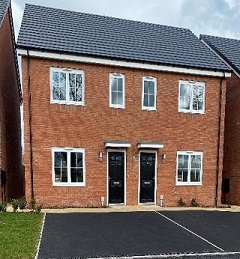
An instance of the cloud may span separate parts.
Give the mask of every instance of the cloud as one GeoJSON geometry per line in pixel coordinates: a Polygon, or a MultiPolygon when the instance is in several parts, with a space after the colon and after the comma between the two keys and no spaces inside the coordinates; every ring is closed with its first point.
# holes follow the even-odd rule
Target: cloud
{"type": "Polygon", "coordinates": [[[238,10],[240,9],[240,5],[239,1],[231,0],[185,0],[182,5],[181,12],[181,20],[178,25],[189,28],[197,35],[202,34],[207,34],[233,38],[240,38],[239,22],[240,18],[240,13],[238,10]]]}

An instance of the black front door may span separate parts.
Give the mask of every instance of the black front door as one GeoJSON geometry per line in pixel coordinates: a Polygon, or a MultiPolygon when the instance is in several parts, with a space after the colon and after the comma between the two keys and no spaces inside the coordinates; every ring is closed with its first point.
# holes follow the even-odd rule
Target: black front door
{"type": "Polygon", "coordinates": [[[108,155],[108,166],[109,182],[108,186],[109,190],[109,202],[110,204],[119,203],[124,203],[124,153],[122,152],[109,152],[108,155]]]}
{"type": "Polygon", "coordinates": [[[140,155],[140,203],[150,203],[154,202],[155,186],[155,166],[156,154],[154,153],[149,153],[141,152],[140,155]]]}

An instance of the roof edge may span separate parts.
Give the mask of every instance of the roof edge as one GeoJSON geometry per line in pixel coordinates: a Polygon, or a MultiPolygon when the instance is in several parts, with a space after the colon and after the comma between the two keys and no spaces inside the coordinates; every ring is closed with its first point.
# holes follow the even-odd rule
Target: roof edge
{"type": "MultiPolygon", "coordinates": [[[[227,66],[240,78],[240,71],[235,65],[219,51],[218,50],[207,38],[204,37],[216,37],[214,36],[206,35],[202,35],[202,33],[199,38],[203,43],[204,44],[221,60],[227,66]]],[[[220,38],[222,37],[217,37],[220,38]]],[[[228,37],[227,39],[229,39],[228,37]]]]}
{"type": "Polygon", "coordinates": [[[163,65],[154,64],[143,62],[125,61],[117,59],[98,58],[88,56],[74,55],[63,53],[49,52],[41,50],[33,50],[23,47],[19,45],[17,48],[18,52],[18,55],[23,56],[28,56],[51,59],[56,59],[61,60],[81,62],[86,63],[90,63],[122,67],[127,67],[139,69],[143,69],[160,71],[167,72],[179,73],[199,75],[205,76],[226,77],[231,77],[231,69],[227,70],[219,70],[198,68],[178,66],[169,64],[167,65],[161,64],[163,65]]]}

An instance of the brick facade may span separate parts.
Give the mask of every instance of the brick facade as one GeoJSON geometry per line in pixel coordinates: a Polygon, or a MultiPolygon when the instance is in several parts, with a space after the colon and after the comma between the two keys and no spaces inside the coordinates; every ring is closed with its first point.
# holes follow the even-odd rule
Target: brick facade
{"type": "MultiPolygon", "coordinates": [[[[157,188],[156,203],[159,204],[159,195],[164,195],[164,206],[178,206],[178,202],[181,197],[189,205],[193,197],[202,205],[215,206],[216,183],[218,146],[219,118],[219,95],[221,78],[212,77],[124,68],[75,62],[71,62],[37,58],[30,57],[29,65],[31,96],[32,126],[33,175],[34,198],[46,207],[57,206],[61,207],[70,206],[84,207],[89,206],[101,206],[100,198],[104,197],[107,201],[107,150],[104,146],[104,140],[125,140],[131,142],[131,147],[126,149],[126,205],[138,205],[139,157],[138,141],[157,141],[164,144],[164,148],[157,151],[157,188]],[[52,160],[51,147],[72,147],[85,148],[86,156],[86,187],[58,187],[52,185],[52,160]],[[60,67],[83,70],[85,74],[85,106],[50,104],[50,67],[60,67]],[[190,151],[203,151],[203,175],[202,186],[176,186],[176,161],[177,151],[190,151]],[[178,94],[179,80],[186,80],[206,82],[205,114],[178,113],[178,94]],[[125,74],[125,109],[109,108],[109,76],[112,72],[125,74]],[[142,111],[142,79],[145,75],[157,78],[157,111],[142,111]],[[98,154],[101,149],[104,153],[102,162],[98,162],[98,154]],[[163,163],[161,157],[164,152],[167,160],[163,163]]],[[[22,57],[23,88],[25,151],[25,167],[26,197],[28,201],[31,197],[30,140],[28,94],[28,57],[22,57]]],[[[221,113],[220,150],[218,184],[218,197],[221,197],[221,185],[222,173],[224,117],[226,83],[223,79],[222,109],[221,113]]]]}
{"type": "Polygon", "coordinates": [[[224,159],[223,179],[229,179],[229,191],[227,190],[223,193],[222,202],[230,204],[240,205],[240,176],[239,178],[240,170],[240,162],[239,158],[240,154],[240,105],[239,101],[240,91],[240,81],[239,77],[232,73],[232,77],[227,80],[226,108],[225,129],[224,159]]]}
{"type": "MultiPolygon", "coordinates": [[[[0,170],[4,170],[6,173],[7,182],[6,189],[6,197],[8,201],[12,198],[18,198],[24,196],[24,186],[23,182],[24,178],[22,168],[21,136],[20,129],[21,131],[20,118],[20,95],[16,68],[15,63],[15,49],[13,41],[10,12],[8,11],[5,16],[0,29],[0,101],[0,170]]],[[[3,198],[1,194],[0,202],[3,198]]]]}

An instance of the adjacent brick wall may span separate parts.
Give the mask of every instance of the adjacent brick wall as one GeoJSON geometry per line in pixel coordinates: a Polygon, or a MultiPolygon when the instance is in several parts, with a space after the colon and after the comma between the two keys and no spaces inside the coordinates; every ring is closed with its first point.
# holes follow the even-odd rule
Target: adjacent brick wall
{"type": "Polygon", "coordinates": [[[225,129],[225,134],[224,157],[224,165],[223,178],[230,178],[230,192],[223,194],[223,199],[221,200],[225,203],[231,204],[240,205],[240,158],[239,160],[240,152],[240,104],[239,100],[240,96],[240,79],[233,73],[231,78],[227,82],[226,108],[225,129]]]}
{"type": "MultiPolygon", "coordinates": [[[[177,206],[181,196],[189,205],[192,198],[196,198],[199,203],[210,206],[215,205],[215,195],[217,162],[219,100],[220,78],[177,74],[136,69],[124,68],[69,62],[31,58],[30,63],[30,69],[32,104],[33,154],[34,192],[36,200],[46,206],[100,206],[100,196],[107,198],[107,151],[104,147],[103,141],[107,139],[114,140],[127,140],[131,142],[131,148],[127,148],[127,205],[138,204],[139,151],[137,147],[137,141],[141,140],[148,141],[159,141],[164,143],[164,149],[158,150],[157,187],[157,204],[159,204],[159,195],[164,194],[164,206],[177,206]],[[51,147],[67,147],[85,147],[86,155],[86,187],[52,187],[52,174],[51,147]],[[50,104],[50,66],[85,70],[85,106],[50,104]],[[178,150],[203,151],[203,186],[176,187],[176,155],[178,150]],[[206,113],[202,115],[181,113],[178,112],[178,80],[206,81],[206,113]],[[125,74],[126,94],[126,109],[109,108],[109,75],[112,72],[125,74]],[[157,111],[142,111],[141,107],[142,89],[142,76],[152,76],[157,78],[157,111]],[[98,161],[98,151],[104,149],[104,155],[102,163],[98,161]],[[165,163],[161,163],[161,155],[164,151],[167,157],[165,163]]],[[[24,102],[25,142],[26,198],[31,199],[30,159],[28,97],[27,58],[23,57],[22,61],[24,102]]],[[[219,197],[221,197],[221,186],[223,150],[223,123],[221,123],[221,131],[219,181],[219,197]]],[[[225,81],[223,81],[223,102],[221,114],[222,122],[224,119],[225,97],[225,81]]]]}
{"type": "Polygon", "coordinates": [[[11,29],[9,13],[7,13],[0,29],[0,101],[0,134],[0,167],[6,171],[7,179],[7,199],[14,198],[18,198],[24,196],[23,189],[24,189],[23,182],[24,178],[22,170],[22,158],[21,147],[20,132],[21,128],[20,123],[20,100],[17,81],[17,75],[14,61],[15,59],[13,41],[12,43],[11,29]]]}

